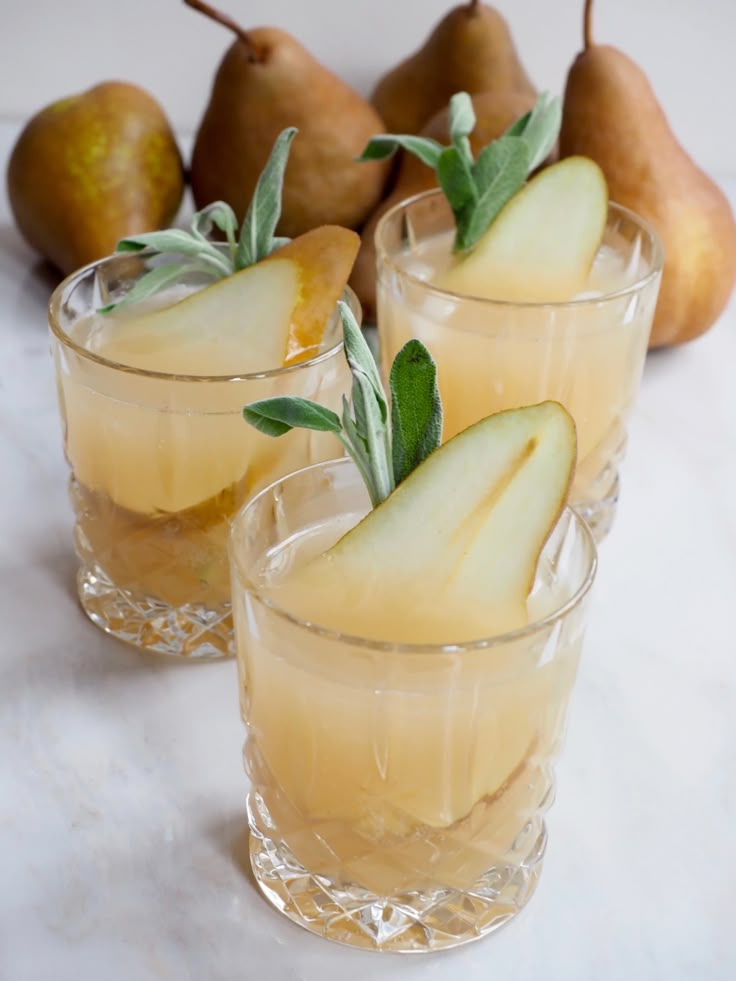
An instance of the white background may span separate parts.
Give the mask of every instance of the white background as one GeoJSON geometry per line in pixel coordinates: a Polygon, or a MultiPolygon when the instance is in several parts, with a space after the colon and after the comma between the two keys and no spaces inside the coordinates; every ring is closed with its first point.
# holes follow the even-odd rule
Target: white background
{"type": "MultiPolygon", "coordinates": [[[[244,871],[244,794],[234,664],[164,666],[106,638],[82,617],[74,598],[70,519],[44,312],[51,282],[13,227],[0,185],[0,516],[0,615],[3,625],[0,690],[0,973],[2,981],[385,981],[489,981],[732,981],[736,976],[733,914],[736,904],[733,598],[736,594],[736,399],[736,296],[718,326],[693,344],[651,354],[632,427],[617,526],[604,546],[594,608],[559,776],[559,799],[550,815],[550,846],[537,895],[522,917],[489,941],[432,959],[377,958],[325,944],[278,917],[257,896],[244,871]]],[[[140,83],[159,97],[182,134],[195,125],[206,103],[211,76],[230,39],[177,0],[0,0],[0,117],[19,120],[56,98],[115,76],[140,83]]],[[[645,66],[680,138],[705,167],[724,178],[736,206],[736,0],[598,0],[596,35],[624,48],[645,66]]],[[[287,27],[335,70],[366,91],[374,77],[419,42],[447,6],[436,0],[228,0],[228,10],[247,24],[272,23],[287,27]]],[[[559,90],[580,38],[580,0],[499,0],[535,84],[559,90]]],[[[0,174],[18,126],[0,123],[0,174]]]]}
{"type": "MultiPolygon", "coordinates": [[[[0,118],[22,120],[51,101],[114,77],[138,83],[153,93],[162,103],[180,133],[194,129],[207,102],[212,76],[232,38],[226,30],[174,0],[0,0],[0,118]]],[[[736,90],[736,0],[596,0],[595,38],[621,47],[645,68],[679,138],[701,165],[718,176],[736,175],[736,145],[733,101],[736,90]]],[[[434,23],[452,6],[445,0],[212,0],[246,27],[275,25],[293,32],[319,59],[361,91],[368,92],[379,75],[421,44],[434,23]]],[[[580,47],[582,0],[498,0],[497,6],[510,23],[524,64],[537,87],[561,92],[567,68],[580,47]]]]}
{"type": "MultiPolygon", "coordinates": [[[[519,919],[486,941],[430,958],[379,957],[328,944],[279,917],[257,894],[248,877],[242,740],[234,662],[176,665],[142,655],[104,635],[81,614],[75,599],[71,520],[45,313],[52,281],[14,230],[0,185],[0,881],[0,981],[735,981],[736,840],[734,604],[736,593],[736,295],[720,323],[694,343],[648,356],[623,470],[621,503],[613,531],[604,545],[566,745],[558,768],[559,796],[549,816],[550,844],[537,894],[519,919]]],[[[0,123],[0,161],[4,161],[17,128],[0,123]]],[[[725,184],[736,207],[736,179],[725,184]]]]}

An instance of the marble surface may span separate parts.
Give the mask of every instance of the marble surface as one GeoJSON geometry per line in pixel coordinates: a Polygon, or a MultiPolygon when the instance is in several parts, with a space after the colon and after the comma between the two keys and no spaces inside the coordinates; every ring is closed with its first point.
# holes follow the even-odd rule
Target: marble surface
{"type": "MultiPolygon", "coordinates": [[[[234,663],[180,665],[148,659],[100,634],[83,616],[76,603],[65,472],[45,322],[45,306],[53,281],[13,230],[4,196],[0,200],[0,580],[0,977],[4,981],[161,981],[268,979],[275,981],[371,981],[512,978],[516,981],[712,981],[736,977],[733,919],[736,901],[736,642],[730,616],[736,585],[736,300],[712,332],[690,346],[650,356],[631,432],[618,523],[602,550],[597,594],[559,775],[558,799],[549,816],[550,845],[538,893],[517,921],[479,944],[441,955],[413,959],[357,952],[329,945],[286,922],[261,900],[247,873],[245,793],[234,663]]],[[[0,125],[0,161],[4,164],[15,129],[0,125]]],[[[726,185],[736,200],[736,179],[726,185]]]]}

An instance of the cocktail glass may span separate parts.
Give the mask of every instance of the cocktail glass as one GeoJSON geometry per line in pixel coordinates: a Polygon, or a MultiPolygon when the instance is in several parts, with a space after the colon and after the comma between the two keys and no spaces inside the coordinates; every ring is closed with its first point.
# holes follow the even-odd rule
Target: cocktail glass
{"type": "Polygon", "coordinates": [[[295,561],[321,552],[368,512],[368,496],[351,460],[344,459],[310,467],[278,481],[253,498],[234,520],[231,535],[233,602],[242,713],[247,729],[244,759],[251,786],[248,798],[251,864],[265,898],[294,922],[333,941],[376,950],[431,951],[477,939],[514,917],[531,898],[541,870],[547,835],[543,818],[554,797],[553,761],[559,748],[581,648],[590,590],[596,570],[596,549],[590,530],[572,509],[565,510],[543,551],[528,605],[529,625],[512,633],[455,645],[396,645],[338,633],[299,619],[278,605],[278,585],[295,561]]]}
{"type": "Polygon", "coordinates": [[[627,424],[640,382],[659,285],[664,254],[654,230],[634,213],[611,203],[604,238],[585,293],[568,302],[541,303],[501,302],[455,294],[432,286],[432,280],[448,263],[455,222],[442,191],[431,191],[402,202],[385,215],[376,230],[378,326],[383,374],[387,377],[393,357],[410,337],[419,337],[431,351],[438,364],[438,378],[445,414],[444,439],[493,412],[551,399],[562,402],[575,418],[578,434],[578,464],[571,502],[590,524],[598,541],[607,534],[613,521],[619,492],[619,465],[625,451],[627,424]]]}
{"type": "MultiPolygon", "coordinates": [[[[84,612],[104,631],[150,652],[202,659],[233,653],[227,542],[230,519],[250,495],[283,474],[339,454],[339,445],[330,434],[295,431],[277,442],[257,432],[242,420],[243,404],[273,395],[298,395],[339,408],[342,393],[350,391],[350,377],[342,354],[341,325],[337,313],[327,328],[321,354],[306,362],[245,375],[179,375],[142,370],[107,360],[84,347],[89,318],[103,305],[120,300],[150,267],[153,260],[126,254],[105,259],[70,276],[53,292],[49,315],[66,454],[71,470],[71,498],[76,518],[75,545],[79,560],[78,593],[84,612]]],[[[348,290],[345,298],[359,317],[358,302],[348,290]]]]}

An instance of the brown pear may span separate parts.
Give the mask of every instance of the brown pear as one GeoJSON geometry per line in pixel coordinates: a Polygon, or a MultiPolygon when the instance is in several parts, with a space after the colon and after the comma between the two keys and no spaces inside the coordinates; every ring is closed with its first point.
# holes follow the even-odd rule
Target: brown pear
{"type": "Polygon", "coordinates": [[[481,92],[515,91],[534,95],[535,91],[520,62],[506,21],[495,9],[474,0],[451,10],[437,25],[423,46],[381,79],[373,92],[371,100],[391,133],[417,133],[428,120],[448,103],[451,96],[458,91],[465,91],[472,95],[481,92]]]}
{"type": "Polygon", "coordinates": [[[650,221],[663,240],[665,259],[662,282],[649,347],[679,344],[699,336],[715,322],[726,305],[736,279],[736,223],[726,197],[715,183],[699,168],[676,139],[644,73],[631,59],[614,47],[595,44],[591,38],[592,0],[585,0],[584,48],[570,69],[565,92],[560,147],[562,156],[582,154],[596,160],[606,176],[611,200],[628,207],[650,221]]]}
{"type": "Polygon", "coordinates": [[[293,238],[321,224],[336,224],[351,228],[359,227],[381,197],[389,168],[387,161],[364,165],[356,161],[370,137],[386,128],[375,110],[357,93],[315,59],[294,37],[281,30],[266,27],[245,31],[228,18],[199,0],[184,0],[190,6],[230,28],[237,38],[227,51],[215,77],[211,97],[196,137],[191,164],[191,184],[196,204],[200,207],[219,199],[227,201],[242,220],[277,135],[287,126],[297,126],[299,133],[292,146],[283,189],[283,204],[279,232],[293,238]]]}
{"type": "MultiPolygon", "coordinates": [[[[438,186],[435,172],[411,153],[402,153],[393,189],[373,212],[361,233],[361,245],[350,281],[361,303],[365,320],[375,320],[376,308],[376,274],[375,231],[380,218],[396,204],[418,193],[438,186]]],[[[473,153],[476,157],[482,147],[501,136],[515,121],[533,108],[536,99],[530,92],[501,91],[481,93],[471,97],[476,117],[476,125],[469,138],[473,153]]],[[[446,106],[431,118],[421,131],[421,135],[435,139],[444,144],[449,143],[449,110],[446,106]]]]}
{"type": "Polygon", "coordinates": [[[161,107],[146,91],[124,82],[104,82],[85,92],[53,103],[34,116],[22,131],[11,154],[7,170],[8,197],[17,226],[30,245],[65,274],[113,252],[119,239],[168,226],[176,215],[184,189],[183,164],[172,131],[161,107]]]}

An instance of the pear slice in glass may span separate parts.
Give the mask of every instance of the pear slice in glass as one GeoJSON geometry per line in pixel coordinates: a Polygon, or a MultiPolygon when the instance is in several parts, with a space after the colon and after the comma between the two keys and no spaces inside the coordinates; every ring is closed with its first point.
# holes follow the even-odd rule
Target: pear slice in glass
{"type": "Polygon", "coordinates": [[[459,259],[434,285],[450,292],[493,300],[523,302],[562,302],[571,300],[584,291],[593,261],[600,246],[608,214],[608,193],[605,178],[597,164],[585,157],[576,156],[567,158],[543,170],[511,198],[469,254],[459,259]]]}
{"type": "Polygon", "coordinates": [[[527,624],[526,600],[534,580],[539,555],[564,506],[575,465],[576,435],[573,419],[559,403],[547,402],[507,411],[480,420],[435,451],[396,488],[391,495],[326,552],[299,568],[278,588],[278,604],[304,620],[346,633],[391,642],[443,644],[484,639],[527,624]]]}
{"type": "Polygon", "coordinates": [[[136,316],[133,305],[107,315],[105,323],[94,333],[92,350],[106,358],[141,369],[188,375],[234,375],[266,371],[307,359],[318,353],[326,326],[333,315],[359,247],[359,237],[353,232],[337,226],[322,226],[296,238],[261,261],[216,282],[167,307],[136,316]]]}

